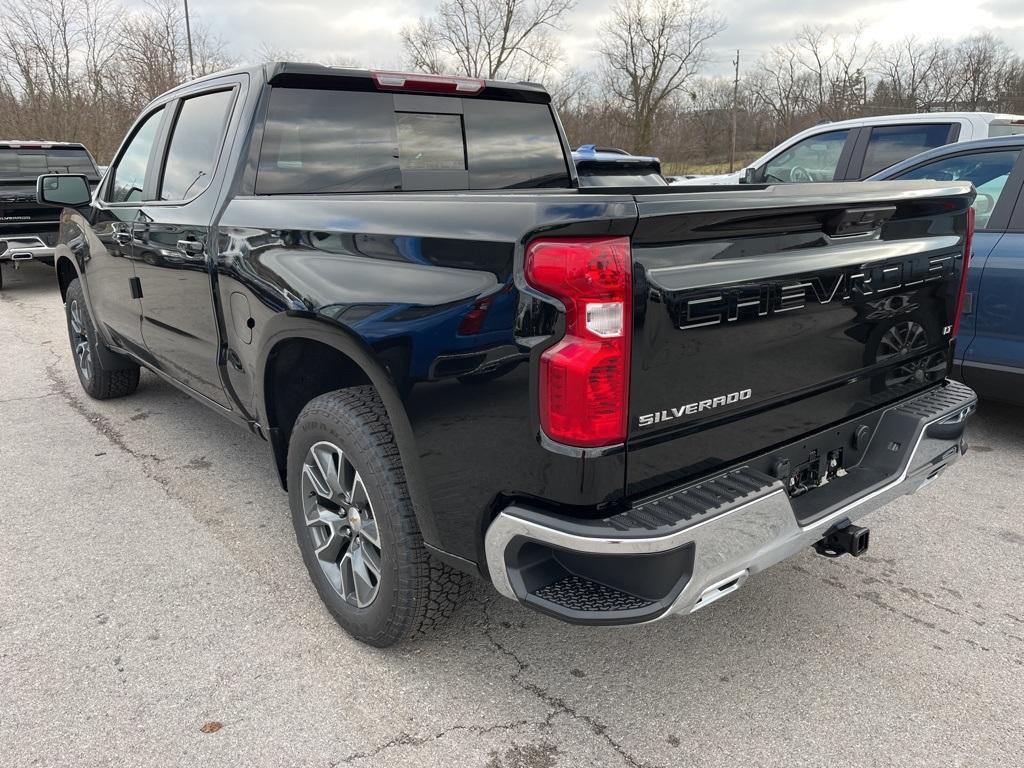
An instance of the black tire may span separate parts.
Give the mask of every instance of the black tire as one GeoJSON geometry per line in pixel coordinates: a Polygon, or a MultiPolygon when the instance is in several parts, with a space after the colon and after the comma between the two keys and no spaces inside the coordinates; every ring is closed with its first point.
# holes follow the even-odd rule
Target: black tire
{"type": "Polygon", "coordinates": [[[68,287],[65,299],[68,332],[75,366],[81,384],[86,393],[94,399],[102,400],[125,396],[134,392],[139,384],[140,370],[137,365],[111,370],[105,369],[99,351],[101,342],[85,301],[80,279],[75,278],[68,287]]]}
{"type": "MultiPolygon", "coordinates": [[[[300,552],[320,597],[337,622],[355,639],[377,647],[387,647],[423,633],[450,615],[471,586],[471,577],[436,560],[426,550],[414,511],[400,457],[384,406],[373,387],[361,386],[328,393],[311,400],[299,414],[290,437],[287,467],[290,506],[300,552]],[[332,529],[319,527],[320,513],[331,500],[315,492],[315,482],[305,477],[307,462],[312,461],[314,446],[338,449],[335,477],[358,472],[377,535],[379,573],[375,595],[367,606],[359,607],[357,595],[344,596],[345,582],[334,577],[333,565],[324,565],[316,550],[325,546],[322,532],[332,529]]],[[[340,559],[343,570],[345,553],[356,539],[356,528],[348,527],[348,544],[340,545],[340,553],[325,559],[340,559]]],[[[348,498],[357,506],[355,482],[348,498]]],[[[338,506],[342,517],[349,501],[338,506]]]]}

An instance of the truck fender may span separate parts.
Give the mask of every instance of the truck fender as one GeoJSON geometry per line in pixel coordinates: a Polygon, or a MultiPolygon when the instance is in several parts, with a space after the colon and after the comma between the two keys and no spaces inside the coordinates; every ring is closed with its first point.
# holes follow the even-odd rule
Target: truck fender
{"type": "MultiPolygon", "coordinates": [[[[353,332],[335,321],[309,312],[289,311],[273,315],[263,327],[256,368],[258,374],[254,383],[255,402],[261,422],[277,454],[286,455],[287,445],[281,443],[287,439],[271,422],[267,406],[266,373],[271,353],[282,342],[295,339],[305,339],[319,342],[334,349],[349,358],[364,373],[383,401],[400,454],[410,494],[424,539],[429,544],[438,540],[427,493],[420,470],[414,434],[397,385],[371,348],[353,332]]],[[[286,485],[286,469],[279,463],[278,468],[282,485],[286,485]]]]}

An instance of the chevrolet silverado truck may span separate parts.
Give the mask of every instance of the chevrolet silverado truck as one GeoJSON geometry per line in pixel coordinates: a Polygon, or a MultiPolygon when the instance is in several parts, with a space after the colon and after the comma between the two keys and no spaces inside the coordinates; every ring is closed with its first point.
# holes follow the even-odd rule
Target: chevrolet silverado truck
{"type": "Polygon", "coordinates": [[[344,629],[363,642],[385,647],[423,631],[452,610],[472,574],[483,576],[502,594],[544,614],[580,624],[625,625],[692,613],[741,588],[748,577],[811,546],[824,555],[861,554],[870,544],[862,516],[933,481],[965,452],[964,427],[977,402],[971,389],[948,379],[970,251],[974,190],[968,182],[901,182],[713,188],[581,187],[550,96],[538,85],[276,63],[204,77],[161,95],[140,115],[94,195],[79,175],[41,175],[38,200],[62,208],[56,268],[77,374],[87,394],[100,399],[128,395],[138,387],[141,366],[264,439],[288,495],[299,551],[324,604],[344,629]]]}
{"type": "Polygon", "coordinates": [[[58,214],[52,207],[38,205],[34,188],[40,174],[64,172],[84,175],[92,188],[99,182],[99,173],[92,157],[82,144],[62,142],[13,141],[0,140],[0,290],[3,285],[3,265],[36,260],[52,265],[59,225],[58,214]]]}

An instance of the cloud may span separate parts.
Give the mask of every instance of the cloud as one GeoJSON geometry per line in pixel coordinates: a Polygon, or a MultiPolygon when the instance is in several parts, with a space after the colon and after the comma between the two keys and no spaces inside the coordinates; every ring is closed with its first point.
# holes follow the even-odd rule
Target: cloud
{"type": "MultiPolygon", "coordinates": [[[[852,32],[862,22],[867,37],[884,45],[913,33],[918,39],[955,38],[990,31],[1024,54],[1024,2],[1020,0],[908,0],[851,3],[847,0],[719,0],[712,6],[727,19],[727,29],[713,41],[711,72],[729,73],[735,49],[741,49],[744,65],[751,66],[769,47],[791,40],[804,24],[831,25],[835,30],[852,32]]],[[[298,58],[307,60],[346,59],[368,66],[393,68],[401,65],[400,29],[437,6],[432,0],[378,0],[369,4],[352,4],[329,0],[216,0],[191,0],[191,12],[224,38],[233,57],[249,61],[260,47],[293,52],[298,58]]],[[[610,0],[579,0],[560,39],[567,64],[584,70],[597,66],[598,28],[610,9],[610,0]]]]}

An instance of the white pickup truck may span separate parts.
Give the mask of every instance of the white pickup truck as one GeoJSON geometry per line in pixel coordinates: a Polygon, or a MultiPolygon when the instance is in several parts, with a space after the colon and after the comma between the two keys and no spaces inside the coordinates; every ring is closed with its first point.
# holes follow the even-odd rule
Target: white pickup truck
{"type": "Polygon", "coordinates": [[[744,169],[728,174],[673,180],[672,185],[728,185],[740,183],[782,183],[862,180],[892,165],[919,153],[943,145],[977,139],[1024,133],[1024,116],[981,112],[939,112],[915,114],[878,116],[823,123],[802,131],[774,148],[744,169]]]}

